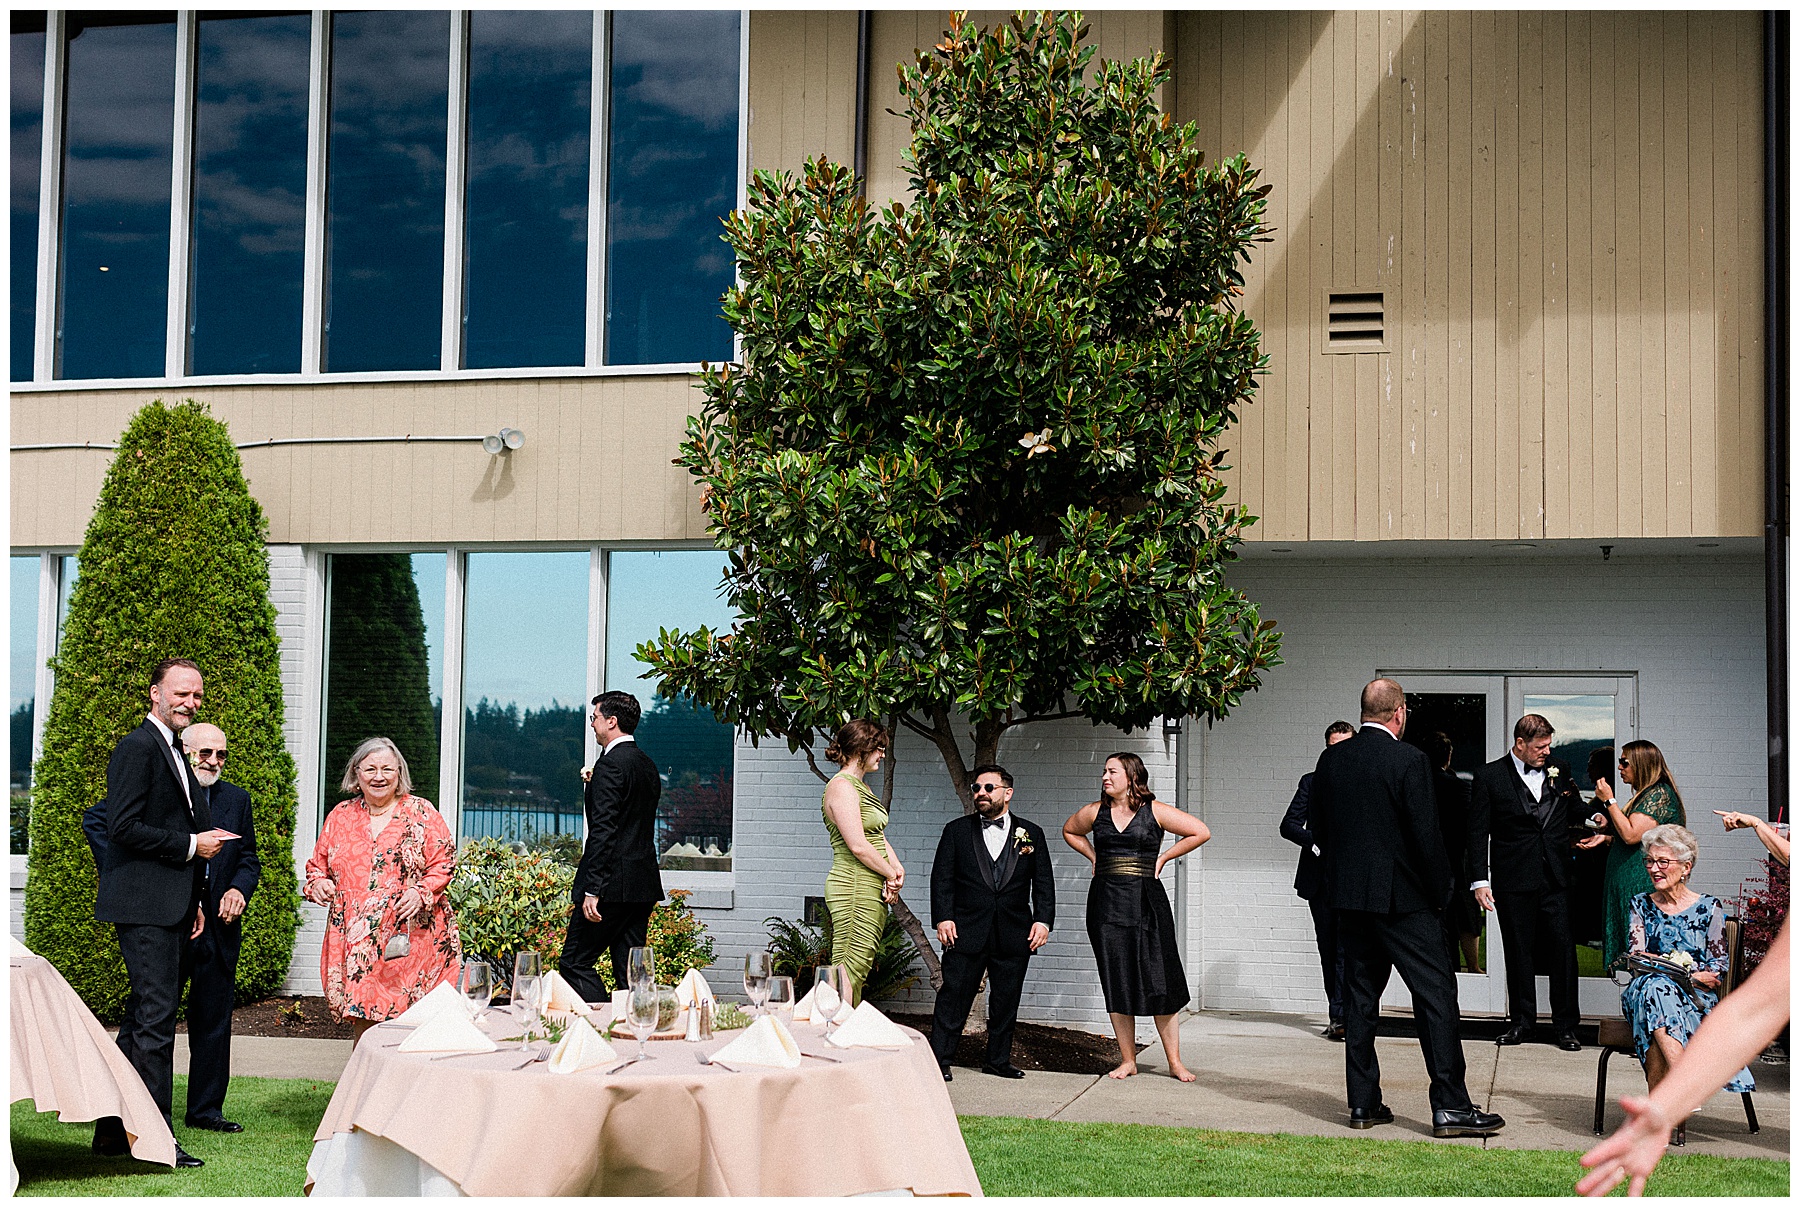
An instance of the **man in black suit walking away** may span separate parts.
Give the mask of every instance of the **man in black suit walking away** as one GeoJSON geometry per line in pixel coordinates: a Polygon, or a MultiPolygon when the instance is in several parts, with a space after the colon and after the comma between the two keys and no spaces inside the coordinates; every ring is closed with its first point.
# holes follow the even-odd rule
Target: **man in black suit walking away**
{"type": "Polygon", "coordinates": [[[976,810],[945,825],[934,859],[931,881],[932,917],[942,949],[942,987],[936,996],[931,1043],[946,1082],[952,1079],[950,1062],[985,971],[990,987],[985,1073],[1014,1079],[1025,1075],[1010,1062],[1016,1017],[1029,958],[1046,943],[1054,920],[1055,890],[1050,856],[1041,826],[1010,813],[1014,777],[998,764],[977,765],[971,790],[976,810]]]}
{"type": "MultiPolygon", "coordinates": [[[[107,843],[97,885],[95,918],[114,924],[132,990],[117,1041],[167,1120],[171,1117],[175,1018],[180,992],[185,941],[199,937],[207,923],[202,906],[206,860],[218,854],[224,842],[213,829],[209,811],[175,734],[188,727],[204,698],[203,678],[196,664],[188,659],[167,659],[153,668],[148,717],[114,747],[107,770],[107,843]]],[[[129,1148],[122,1121],[114,1115],[97,1121],[92,1147],[101,1155],[123,1155],[129,1148]]],[[[176,1145],[176,1166],[191,1169],[204,1163],[176,1145]]]]}
{"type": "Polygon", "coordinates": [[[1569,898],[1574,879],[1573,846],[1587,835],[1578,827],[1584,811],[1570,776],[1548,762],[1554,729],[1541,714],[1525,714],[1515,723],[1512,751],[1476,771],[1470,801],[1468,863],[1472,889],[1480,908],[1497,913],[1505,958],[1511,1028],[1497,1041],[1506,1046],[1529,1040],[1536,1024],[1535,974],[1541,967],[1549,979],[1551,1014],[1558,1048],[1572,1052],[1582,1050],[1575,1031],[1580,1020],[1576,958],[1570,922],[1569,898]]]}
{"type": "MultiPolygon", "coordinates": [[[[1344,964],[1334,912],[1326,902],[1322,862],[1308,825],[1308,815],[1313,772],[1307,772],[1302,777],[1280,825],[1281,836],[1301,847],[1294,885],[1296,893],[1308,903],[1312,916],[1328,1001],[1328,1024],[1322,1035],[1333,1042],[1343,1042],[1345,1035],[1343,997],[1344,964]]],[[[1337,720],[1325,730],[1325,745],[1329,747],[1354,736],[1355,730],[1348,722],[1337,720]]]]}
{"type": "Polygon", "coordinates": [[[1503,1118],[1475,1108],[1467,1092],[1455,982],[1439,918],[1450,897],[1451,874],[1439,831],[1430,768],[1424,752],[1399,740],[1406,723],[1407,707],[1401,685],[1385,677],[1367,684],[1361,697],[1361,728],[1354,738],[1326,748],[1313,773],[1309,825],[1324,857],[1327,902],[1338,911],[1339,938],[1345,953],[1346,1072],[1351,1128],[1364,1129],[1394,1120],[1382,1099],[1375,1045],[1380,996],[1395,968],[1411,992],[1421,1048],[1429,1075],[1434,1137],[1489,1136],[1504,1127],[1503,1118]]]}
{"type": "Polygon", "coordinates": [[[606,1000],[606,990],[594,967],[602,954],[610,951],[615,985],[626,988],[628,949],[646,945],[648,917],[663,894],[654,840],[655,820],[662,785],[655,763],[638,748],[633,737],[642,709],[633,694],[613,690],[594,697],[591,725],[603,751],[588,775],[585,793],[587,835],[572,889],[573,911],[557,968],[573,989],[591,1003],[606,1000]]]}
{"type": "MultiPolygon", "coordinates": [[[[182,744],[216,829],[240,836],[223,841],[218,853],[206,861],[206,886],[202,900],[206,921],[200,935],[184,944],[182,978],[189,987],[187,1017],[190,1052],[190,1065],[185,1122],[188,1127],[228,1133],[242,1132],[242,1126],[223,1117],[223,1104],[229,1084],[232,1009],[235,1001],[235,977],[242,937],[241,917],[260,880],[252,806],[247,791],[220,778],[227,755],[227,738],[217,726],[195,722],[181,733],[182,744]]],[[[99,867],[105,863],[107,801],[102,800],[84,812],[83,827],[99,867]]]]}

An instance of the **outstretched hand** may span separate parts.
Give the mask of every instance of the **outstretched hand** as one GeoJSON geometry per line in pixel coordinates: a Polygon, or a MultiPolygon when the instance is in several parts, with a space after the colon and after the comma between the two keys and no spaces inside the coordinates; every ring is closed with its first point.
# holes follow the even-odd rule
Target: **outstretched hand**
{"type": "Polygon", "coordinates": [[[1628,1119],[1621,1128],[1581,1157],[1581,1164],[1592,1171],[1575,1185],[1577,1192],[1588,1197],[1603,1197],[1629,1177],[1628,1196],[1642,1197],[1649,1177],[1666,1150],[1672,1126],[1663,1110],[1648,1097],[1623,1097],[1620,1103],[1628,1119]]]}

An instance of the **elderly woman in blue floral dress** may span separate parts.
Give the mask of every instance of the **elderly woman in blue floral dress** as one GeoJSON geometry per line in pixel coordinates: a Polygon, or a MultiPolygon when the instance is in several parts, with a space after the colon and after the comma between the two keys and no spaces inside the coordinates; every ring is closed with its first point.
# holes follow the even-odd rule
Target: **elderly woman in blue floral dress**
{"type": "MultiPolygon", "coordinates": [[[[1718,993],[1728,969],[1729,956],[1724,933],[1725,909],[1718,899],[1687,887],[1697,856],[1697,839],[1686,827],[1667,823],[1649,829],[1639,842],[1653,890],[1631,898],[1628,951],[1659,955],[1690,968],[1697,1002],[1669,975],[1654,972],[1636,976],[1622,993],[1622,1007],[1633,1028],[1636,1051],[1652,1091],[1669,1072],[1704,1017],[1718,1003],[1718,993]]],[[[1732,1093],[1753,1090],[1755,1082],[1746,1066],[1724,1088],[1732,1093]]]]}

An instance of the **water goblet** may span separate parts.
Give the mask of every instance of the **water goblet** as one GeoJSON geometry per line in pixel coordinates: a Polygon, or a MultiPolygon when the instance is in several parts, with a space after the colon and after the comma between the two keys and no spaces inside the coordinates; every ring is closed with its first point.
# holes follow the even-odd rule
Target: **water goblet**
{"type": "Polygon", "coordinates": [[[523,1024],[528,1035],[535,1029],[540,1017],[542,991],[542,977],[533,975],[514,977],[512,993],[512,1012],[523,1024]]]}
{"type": "Polygon", "coordinates": [[[814,1017],[824,1023],[828,1032],[832,1030],[843,1007],[843,987],[847,978],[847,971],[842,965],[827,965],[817,968],[814,995],[814,1017]]]}
{"type": "Polygon", "coordinates": [[[646,1045],[650,1035],[654,1033],[659,1022],[660,1006],[656,987],[652,984],[638,984],[631,989],[629,1003],[629,1026],[638,1042],[637,1061],[645,1060],[647,1055],[646,1045]]]}
{"type": "Polygon", "coordinates": [[[746,994],[751,1004],[753,1016],[761,1013],[761,1006],[768,996],[770,978],[773,974],[773,959],[770,952],[763,950],[746,953],[743,981],[746,994]]]}
{"type": "Polygon", "coordinates": [[[492,970],[484,961],[470,959],[465,961],[459,979],[459,990],[472,1008],[472,1015],[478,1020],[491,1001],[494,988],[492,970]]]}
{"type": "Polygon", "coordinates": [[[770,976],[768,984],[767,1011],[785,1022],[791,1023],[796,999],[794,980],[791,976],[770,976]]]}
{"type": "Polygon", "coordinates": [[[521,978],[540,978],[543,974],[542,957],[536,951],[520,951],[515,954],[513,965],[514,996],[517,997],[517,981],[521,978]]]}
{"type": "Polygon", "coordinates": [[[628,953],[627,968],[628,986],[635,991],[639,986],[655,987],[655,957],[653,949],[646,947],[631,947],[628,953]]]}

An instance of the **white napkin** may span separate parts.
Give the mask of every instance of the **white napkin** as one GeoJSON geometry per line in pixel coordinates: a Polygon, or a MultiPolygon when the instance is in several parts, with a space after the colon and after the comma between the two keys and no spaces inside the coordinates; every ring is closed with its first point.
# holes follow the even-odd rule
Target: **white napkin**
{"type": "Polygon", "coordinates": [[[796,1043],[790,1033],[774,1018],[766,1015],[757,1018],[744,1033],[713,1055],[714,1059],[730,1064],[757,1065],[791,1069],[799,1066],[802,1058],[796,1043]]]}
{"type": "Polygon", "coordinates": [[[716,998],[708,983],[698,969],[690,969],[682,979],[676,990],[676,995],[682,1009],[689,1009],[702,1002],[716,1004],[716,998]]]}
{"type": "Polygon", "coordinates": [[[822,1018],[816,1019],[814,1015],[816,986],[810,990],[795,1004],[792,1017],[795,1022],[824,1022],[822,1018]]]}
{"type": "Polygon", "coordinates": [[[472,1017],[473,1006],[450,982],[440,982],[421,999],[391,1021],[420,1027],[446,1013],[455,1013],[466,1019],[472,1017]]]}
{"type": "Polygon", "coordinates": [[[571,1013],[584,1018],[590,1016],[591,1008],[556,970],[545,973],[540,991],[543,995],[545,1005],[546,1012],[559,1011],[571,1013]]]}
{"type": "Polygon", "coordinates": [[[470,1017],[446,1010],[420,1026],[400,1043],[399,1051],[413,1053],[489,1052],[497,1050],[497,1043],[478,1029],[470,1017]]]}
{"type": "Polygon", "coordinates": [[[891,1048],[906,1047],[910,1042],[910,1037],[869,1002],[864,1000],[836,1031],[828,1037],[828,1042],[842,1048],[858,1047],[891,1048]]]}
{"type": "Polygon", "coordinates": [[[582,1017],[572,1021],[553,1051],[548,1062],[549,1072],[568,1074],[616,1061],[617,1053],[605,1039],[582,1017]]]}

